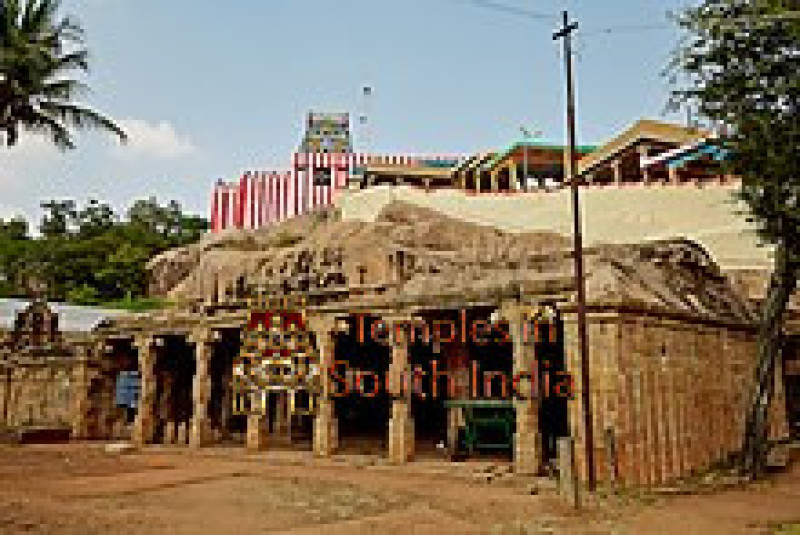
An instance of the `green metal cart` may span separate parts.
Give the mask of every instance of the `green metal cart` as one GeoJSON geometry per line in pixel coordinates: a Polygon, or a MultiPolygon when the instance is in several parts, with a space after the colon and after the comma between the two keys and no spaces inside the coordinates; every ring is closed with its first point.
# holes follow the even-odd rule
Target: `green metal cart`
{"type": "Polygon", "coordinates": [[[471,456],[475,451],[498,450],[512,450],[515,424],[515,416],[512,400],[479,400],[465,399],[463,400],[449,400],[445,402],[445,407],[449,409],[463,409],[464,413],[463,426],[458,430],[456,444],[451,444],[451,451],[456,455],[465,453],[471,456]]]}

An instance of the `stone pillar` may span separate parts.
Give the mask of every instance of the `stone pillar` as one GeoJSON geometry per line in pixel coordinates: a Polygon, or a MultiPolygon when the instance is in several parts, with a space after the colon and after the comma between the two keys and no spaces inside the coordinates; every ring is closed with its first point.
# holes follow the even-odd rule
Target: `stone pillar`
{"type": "Polygon", "coordinates": [[[651,172],[650,168],[647,168],[642,165],[643,161],[648,157],[648,151],[649,147],[645,145],[641,145],[637,147],[639,158],[639,163],[640,167],[643,177],[643,183],[648,186],[651,182],[651,172]]]}
{"type": "Polygon", "coordinates": [[[192,447],[202,447],[208,445],[211,441],[211,427],[208,412],[208,407],[211,395],[211,386],[210,365],[213,354],[213,332],[205,327],[193,332],[190,340],[195,346],[195,354],[196,368],[193,387],[193,400],[194,404],[190,435],[190,443],[192,447]]]}
{"type": "Polygon", "coordinates": [[[269,419],[267,391],[253,392],[251,395],[250,412],[247,418],[246,441],[247,450],[255,451],[262,451],[268,448],[269,440],[269,419]]]}
{"type": "Polygon", "coordinates": [[[574,386],[574,399],[568,403],[568,417],[571,436],[574,440],[575,454],[575,465],[579,478],[584,481],[588,479],[588,472],[585,462],[585,442],[584,421],[582,403],[582,374],[580,348],[578,335],[577,314],[569,313],[562,316],[564,323],[564,343],[566,371],[571,376],[574,386]]]}
{"type": "Polygon", "coordinates": [[[534,349],[534,334],[531,328],[526,329],[525,324],[528,319],[522,308],[517,303],[504,303],[501,309],[501,315],[508,324],[513,346],[513,377],[525,377],[518,382],[518,390],[515,394],[514,404],[516,419],[516,427],[514,437],[514,469],[518,474],[535,475],[541,472],[543,463],[543,450],[539,419],[539,404],[538,393],[531,387],[538,384],[538,369],[534,349]]]}
{"type": "Polygon", "coordinates": [[[328,457],[332,455],[337,451],[338,445],[338,421],[335,415],[335,407],[333,399],[323,399],[319,400],[319,404],[314,422],[313,439],[313,451],[315,456],[322,457],[328,457]]]}
{"type": "Polygon", "coordinates": [[[314,421],[313,436],[313,451],[315,456],[322,457],[327,457],[335,453],[338,447],[338,422],[335,412],[335,405],[333,397],[334,387],[332,380],[332,374],[335,357],[335,337],[334,322],[332,318],[316,318],[310,322],[318,347],[322,391],[319,398],[318,405],[314,421]]]}
{"type": "Polygon", "coordinates": [[[177,432],[175,428],[176,423],[173,408],[173,377],[169,374],[162,374],[161,379],[162,385],[160,398],[157,402],[157,409],[156,413],[158,416],[157,420],[161,418],[164,422],[163,444],[175,444],[177,432]]]}
{"type": "Polygon", "coordinates": [[[574,440],[570,437],[560,437],[557,443],[559,472],[559,491],[562,497],[566,499],[573,507],[578,508],[580,505],[579,484],[576,472],[575,453],[575,447],[574,440]]]}
{"type": "Polygon", "coordinates": [[[499,192],[499,171],[500,170],[496,169],[490,172],[490,183],[491,193],[495,193],[499,192]]]}
{"type": "Polygon", "coordinates": [[[412,320],[408,318],[397,318],[389,320],[393,333],[392,358],[389,371],[390,377],[390,387],[393,398],[391,415],[389,423],[389,461],[395,464],[403,464],[413,459],[415,446],[414,423],[411,411],[411,380],[407,384],[404,393],[402,388],[404,376],[407,378],[410,371],[408,348],[408,333],[403,329],[397,329],[396,326],[402,323],[410,324],[412,320]]]}
{"type": "Polygon", "coordinates": [[[177,422],[169,418],[165,423],[164,430],[164,444],[175,444],[177,441],[177,422]]]}
{"type": "Polygon", "coordinates": [[[519,182],[518,171],[516,164],[512,162],[512,164],[509,168],[509,177],[510,187],[511,191],[518,192],[523,190],[523,188],[519,182]]]}
{"type": "Polygon", "coordinates": [[[181,421],[176,423],[176,443],[180,445],[187,445],[189,442],[187,435],[189,435],[189,423],[185,421],[181,421]]]}
{"type": "Polygon", "coordinates": [[[134,425],[133,442],[138,445],[150,444],[154,440],[155,432],[156,417],[155,410],[157,381],[155,371],[157,352],[155,345],[155,338],[151,335],[137,338],[134,343],[138,350],[139,367],[141,375],[141,387],[139,405],[134,425]]]}
{"type": "Polygon", "coordinates": [[[268,421],[265,416],[258,414],[249,414],[247,420],[247,426],[246,445],[248,450],[255,451],[262,451],[267,449],[269,442],[268,421]]]}
{"type": "Polygon", "coordinates": [[[676,167],[668,167],[668,182],[673,185],[679,184],[680,180],[679,169],[676,167]]]}
{"type": "Polygon", "coordinates": [[[90,419],[91,401],[89,395],[90,382],[89,367],[89,361],[92,354],[92,350],[90,346],[81,344],[76,349],[76,358],[77,362],[73,372],[74,396],[74,415],[72,427],[72,439],[85,440],[91,438],[90,434],[90,419]]]}
{"type": "Polygon", "coordinates": [[[620,159],[616,159],[611,162],[615,186],[621,186],[623,181],[622,170],[622,163],[620,159]]]}
{"type": "Polygon", "coordinates": [[[414,459],[414,455],[415,440],[414,433],[414,422],[411,413],[410,403],[406,400],[395,399],[392,405],[392,414],[389,423],[389,460],[394,464],[404,464],[414,459]]]}

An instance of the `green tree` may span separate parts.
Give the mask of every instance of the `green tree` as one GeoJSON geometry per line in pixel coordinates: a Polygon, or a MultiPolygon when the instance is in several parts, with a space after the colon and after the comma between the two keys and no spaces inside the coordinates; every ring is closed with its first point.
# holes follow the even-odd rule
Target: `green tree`
{"type": "Polygon", "coordinates": [[[143,231],[159,235],[170,245],[180,245],[197,241],[208,228],[208,222],[204,218],[184,214],[181,205],[176,201],[171,201],[165,206],[161,206],[156,199],[152,198],[135,201],[128,212],[128,218],[132,226],[143,231]]]}
{"type": "Polygon", "coordinates": [[[45,211],[39,227],[40,232],[46,237],[51,238],[60,238],[67,237],[70,233],[73,227],[77,226],[78,214],[75,201],[70,199],[58,201],[52,200],[39,204],[45,211]]]}
{"type": "Polygon", "coordinates": [[[90,306],[100,304],[100,297],[97,290],[93,287],[87,284],[84,284],[80,286],[72,289],[67,293],[66,299],[71,303],[77,305],[90,306]]]}
{"type": "Polygon", "coordinates": [[[20,285],[21,270],[23,265],[21,260],[33,242],[28,236],[28,222],[22,218],[13,218],[9,220],[0,220],[0,296],[15,296],[20,285]]]}
{"type": "Polygon", "coordinates": [[[68,17],[59,18],[60,0],[3,0],[0,11],[0,133],[4,133],[6,145],[12,146],[17,143],[21,129],[47,135],[58,148],[74,148],[74,140],[70,128],[106,130],[116,135],[123,141],[127,140],[124,131],[107,117],[88,107],[76,103],[75,99],[87,93],[87,86],[73,77],[76,71],[88,71],[88,53],[84,46],[84,34],[79,24],[68,17]]]}
{"type": "Polygon", "coordinates": [[[45,213],[40,226],[41,236],[32,238],[27,234],[27,223],[23,220],[0,221],[0,296],[26,296],[30,280],[40,281],[46,284],[49,299],[65,300],[78,304],[97,304],[124,300],[133,305],[147,294],[147,262],[154,256],[172,247],[184,245],[198,240],[208,227],[206,219],[185,214],[178,203],[173,201],[162,207],[156,199],[135,202],[128,212],[128,220],[120,221],[108,204],[93,200],[81,206],[69,199],[42,202],[45,213]]]}
{"type": "Polygon", "coordinates": [[[691,82],[676,92],[674,104],[690,103],[724,133],[719,142],[731,155],[729,163],[731,171],[742,179],[739,197],[745,201],[763,243],[774,247],[774,264],[762,309],[758,340],[758,365],[748,412],[742,454],[743,467],[755,478],[762,473],[766,455],[768,427],[767,416],[774,385],[774,372],[780,353],[783,318],[800,275],[800,168],[798,161],[800,142],[800,123],[798,119],[798,101],[800,97],[800,15],[797,0],[705,0],[698,6],[687,10],[678,17],[678,22],[688,35],[675,56],[673,66],[691,82]]]}
{"type": "Polygon", "coordinates": [[[84,236],[95,236],[104,233],[114,226],[116,219],[114,211],[108,204],[102,203],[95,199],[91,199],[86,207],[77,213],[77,223],[79,233],[84,236]]]}
{"type": "Polygon", "coordinates": [[[7,239],[14,240],[24,240],[28,238],[28,222],[23,218],[15,217],[8,220],[4,220],[0,219],[0,236],[7,239]]]}

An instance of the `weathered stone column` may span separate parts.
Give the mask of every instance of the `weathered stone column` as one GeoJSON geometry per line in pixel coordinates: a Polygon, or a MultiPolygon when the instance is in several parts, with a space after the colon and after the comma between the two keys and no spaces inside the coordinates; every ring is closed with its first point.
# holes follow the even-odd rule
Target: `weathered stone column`
{"type": "Polygon", "coordinates": [[[163,440],[164,444],[175,444],[177,441],[177,433],[178,435],[177,423],[171,419],[166,419],[164,427],[164,438],[163,440]]]}
{"type": "Polygon", "coordinates": [[[173,377],[168,374],[164,374],[161,378],[162,385],[160,398],[157,402],[157,416],[164,422],[163,443],[168,445],[177,443],[177,423],[175,420],[176,416],[173,410],[173,377]]]}
{"type": "Polygon", "coordinates": [[[269,440],[269,421],[268,416],[267,391],[251,392],[250,401],[250,413],[247,418],[246,443],[247,449],[254,451],[262,451],[268,448],[269,440]]]}
{"type": "Polygon", "coordinates": [[[564,345],[566,370],[571,377],[574,384],[574,399],[569,403],[567,409],[571,436],[574,440],[575,450],[575,466],[580,479],[585,482],[588,478],[588,472],[585,460],[585,433],[582,403],[582,374],[580,348],[578,333],[577,317],[575,313],[570,312],[562,316],[564,323],[564,345]]]}
{"type": "Polygon", "coordinates": [[[621,186],[623,181],[622,168],[622,162],[618,159],[614,159],[611,163],[615,186],[621,186]]]}
{"type": "Polygon", "coordinates": [[[673,185],[679,184],[680,180],[680,175],[678,167],[668,167],[668,182],[673,185]]]}
{"type": "Polygon", "coordinates": [[[262,451],[268,448],[269,442],[268,421],[266,417],[260,414],[250,414],[247,418],[246,445],[247,449],[253,451],[262,451]]]}
{"type": "Polygon", "coordinates": [[[639,145],[637,149],[639,157],[639,162],[643,177],[643,184],[648,185],[652,182],[651,172],[650,168],[642,167],[642,161],[649,157],[649,146],[639,145]]]}
{"type": "Polygon", "coordinates": [[[319,457],[327,457],[335,453],[338,447],[338,421],[335,414],[334,394],[332,380],[332,375],[335,357],[335,326],[333,318],[318,318],[311,321],[310,325],[315,334],[318,347],[322,390],[319,400],[314,422],[313,437],[313,450],[315,455],[319,457]]]}
{"type": "Polygon", "coordinates": [[[519,182],[518,172],[516,164],[512,164],[509,168],[509,180],[510,190],[516,192],[523,191],[524,188],[522,186],[519,182]]]}
{"type": "Polygon", "coordinates": [[[197,448],[210,444],[212,435],[210,421],[208,414],[208,407],[211,395],[211,386],[210,365],[214,347],[213,330],[206,328],[200,328],[192,333],[190,340],[195,346],[195,354],[196,368],[193,387],[193,400],[194,404],[190,435],[190,446],[197,448]]]}
{"type": "Polygon", "coordinates": [[[495,170],[490,172],[490,183],[491,193],[495,193],[499,192],[499,171],[495,170]]]}
{"type": "Polygon", "coordinates": [[[411,400],[412,386],[410,380],[404,381],[410,374],[410,370],[408,350],[408,333],[405,328],[396,328],[403,323],[410,326],[413,320],[406,317],[389,319],[392,332],[392,359],[389,370],[390,378],[390,390],[393,397],[391,417],[389,423],[389,461],[395,464],[403,464],[414,459],[415,445],[414,423],[411,411],[411,400]],[[406,389],[401,387],[406,382],[406,389]]]}
{"type": "Polygon", "coordinates": [[[514,436],[514,469],[518,474],[535,475],[541,471],[543,463],[543,451],[539,420],[540,401],[532,386],[538,384],[538,368],[535,356],[534,335],[532,328],[526,328],[527,316],[519,304],[511,302],[503,304],[500,311],[504,321],[508,322],[513,346],[513,377],[520,378],[517,382],[517,390],[514,394],[514,404],[516,419],[516,428],[514,436]]]}
{"type": "Polygon", "coordinates": [[[133,442],[138,445],[153,443],[155,432],[155,410],[157,382],[155,371],[157,352],[155,345],[155,338],[151,335],[146,336],[137,337],[134,342],[138,350],[139,367],[141,374],[141,387],[139,405],[134,425],[133,442]]]}
{"type": "MultiPolygon", "coordinates": [[[[90,438],[90,419],[91,401],[89,395],[90,380],[89,361],[92,354],[92,346],[82,344],[76,347],[76,364],[73,370],[74,398],[74,407],[72,431],[72,438],[78,440],[85,440],[90,438]]],[[[97,343],[92,344],[96,347],[97,343]]]]}

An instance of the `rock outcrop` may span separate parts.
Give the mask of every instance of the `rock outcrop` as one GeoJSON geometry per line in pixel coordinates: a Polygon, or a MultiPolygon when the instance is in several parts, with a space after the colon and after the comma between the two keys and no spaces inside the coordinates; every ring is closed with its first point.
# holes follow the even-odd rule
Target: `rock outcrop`
{"type": "MultiPolygon", "coordinates": [[[[258,231],[233,232],[211,236],[197,244],[167,252],[150,262],[154,291],[180,299],[220,300],[231,295],[242,295],[255,284],[272,293],[338,292],[362,301],[379,294],[384,301],[434,299],[440,295],[486,294],[513,287],[539,288],[571,298],[573,265],[570,238],[549,232],[513,233],[455,219],[432,210],[396,201],[385,207],[373,222],[338,220],[333,212],[321,212],[258,231]]],[[[586,249],[587,293],[592,304],[631,304],[750,322],[754,314],[702,246],[684,238],[629,245],[598,245],[586,249]]]]}

